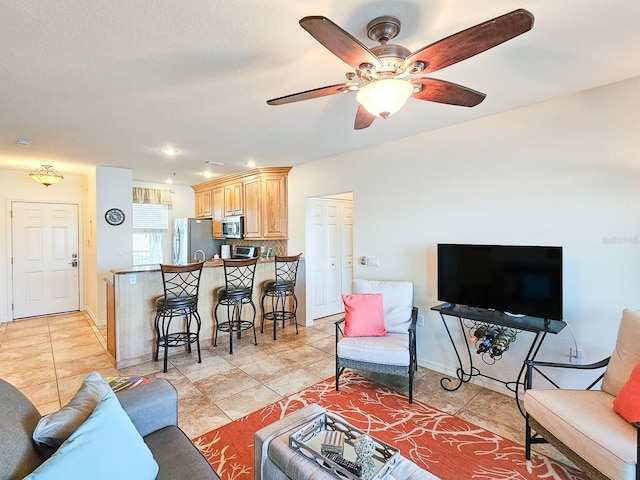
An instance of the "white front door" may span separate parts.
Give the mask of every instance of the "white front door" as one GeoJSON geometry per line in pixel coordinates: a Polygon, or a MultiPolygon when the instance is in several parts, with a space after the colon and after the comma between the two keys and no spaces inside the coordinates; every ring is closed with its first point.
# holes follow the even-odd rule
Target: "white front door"
{"type": "Polygon", "coordinates": [[[78,256],[79,250],[78,227],[78,206],[71,204],[56,204],[21,202],[12,202],[12,263],[13,285],[13,318],[16,319],[79,310],[79,291],[78,256]]]}

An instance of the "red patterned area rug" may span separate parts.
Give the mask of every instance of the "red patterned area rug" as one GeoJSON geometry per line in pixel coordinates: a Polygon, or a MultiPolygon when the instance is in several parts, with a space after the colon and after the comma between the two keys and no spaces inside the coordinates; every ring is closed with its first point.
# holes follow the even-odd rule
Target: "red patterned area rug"
{"type": "Polygon", "coordinates": [[[337,414],[356,427],[398,448],[402,455],[444,480],[480,479],[485,480],[553,479],[558,480],[581,480],[589,478],[579,471],[555,460],[539,454],[533,454],[531,468],[528,472],[524,456],[524,447],[456,417],[414,400],[412,405],[408,404],[407,398],[385,387],[347,371],[341,379],[340,391],[336,392],[333,379],[328,379],[261,409],[222,427],[195,438],[194,442],[224,480],[253,479],[253,435],[255,431],[300,408],[315,403],[337,414]]]}

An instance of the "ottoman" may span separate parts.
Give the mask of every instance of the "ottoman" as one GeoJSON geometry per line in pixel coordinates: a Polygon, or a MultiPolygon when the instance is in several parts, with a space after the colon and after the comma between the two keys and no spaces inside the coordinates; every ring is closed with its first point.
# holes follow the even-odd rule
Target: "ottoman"
{"type": "MultiPolygon", "coordinates": [[[[256,480],[336,480],[336,477],[296,451],[289,447],[289,435],[326,411],[318,405],[310,405],[287,416],[257,431],[254,435],[254,471],[256,480]]],[[[436,476],[422,469],[406,458],[401,457],[398,464],[387,478],[395,480],[439,480],[436,476]]]]}

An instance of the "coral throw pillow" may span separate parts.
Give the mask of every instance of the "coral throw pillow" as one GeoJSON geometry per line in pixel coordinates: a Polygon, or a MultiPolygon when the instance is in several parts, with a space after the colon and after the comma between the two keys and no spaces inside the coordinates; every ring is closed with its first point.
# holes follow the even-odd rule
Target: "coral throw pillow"
{"type": "Polygon", "coordinates": [[[618,395],[613,402],[613,410],[629,422],[640,422],[640,361],[634,368],[628,380],[621,389],[618,395]]]}
{"type": "Polygon", "coordinates": [[[387,332],[384,325],[383,306],[383,301],[382,294],[354,294],[350,295],[342,295],[343,302],[345,307],[345,321],[344,336],[349,337],[378,336],[387,336],[387,332]]]}

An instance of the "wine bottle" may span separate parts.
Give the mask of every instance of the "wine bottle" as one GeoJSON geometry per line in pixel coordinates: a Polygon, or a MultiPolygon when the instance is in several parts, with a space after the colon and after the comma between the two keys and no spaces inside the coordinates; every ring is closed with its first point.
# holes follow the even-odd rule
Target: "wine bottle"
{"type": "Polygon", "coordinates": [[[494,328],[487,333],[482,341],[478,346],[477,351],[478,354],[484,353],[488,351],[492,348],[496,341],[500,333],[498,329],[494,328]]]}
{"type": "Polygon", "coordinates": [[[485,337],[487,333],[487,328],[485,325],[481,325],[476,328],[476,329],[470,339],[471,342],[474,343],[479,339],[485,337]]]}

